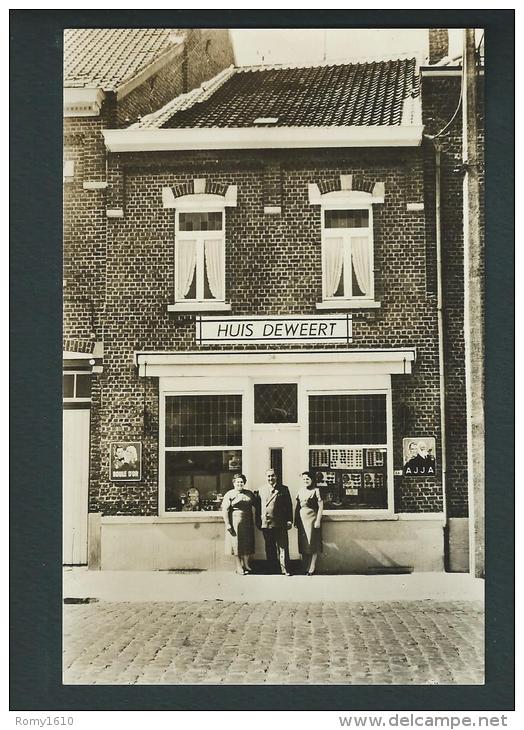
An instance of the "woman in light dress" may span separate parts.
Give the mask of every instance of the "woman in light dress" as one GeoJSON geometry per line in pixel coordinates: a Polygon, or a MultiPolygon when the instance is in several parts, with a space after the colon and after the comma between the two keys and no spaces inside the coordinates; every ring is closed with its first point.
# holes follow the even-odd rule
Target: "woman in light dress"
{"type": "Polygon", "coordinates": [[[302,484],[297,495],[294,524],[298,531],[298,545],[304,564],[306,575],[314,575],[318,553],[322,551],[321,523],[323,511],[323,501],[319,489],[314,485],[313,476],[310,472],[306,471],[301,474],[302,484]]]}
{"type": "Polygon", "coordinates": [[[225,525],[226,554],[235,556],[236,572],[241,575],[245,575],[251,572],[249,561],[254,552],[254,525],[253,512],[255,504],[255,498],[252,492],[245,488],[247,478],[242,474],[237,473],[233,477],[233,488],[226,492],[222,501],[222,514],[225,525]]]}

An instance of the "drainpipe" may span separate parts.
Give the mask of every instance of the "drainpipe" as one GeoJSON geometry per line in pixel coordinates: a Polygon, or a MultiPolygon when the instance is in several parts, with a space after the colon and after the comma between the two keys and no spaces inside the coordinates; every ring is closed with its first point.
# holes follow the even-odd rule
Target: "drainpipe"
{"type": "Polygon", "coordinates": [[[435,152],[435,221],[437,288],[438,347],[439,357],[439,386],[441,429],[441,465],[444,518],[447,524],[446,481],[447,465],[445,392],[444,332],[443,319],[442,274],[442,250],[441,227],[441,156],[439,144],[435,140],[434,144],[435,152]]]}

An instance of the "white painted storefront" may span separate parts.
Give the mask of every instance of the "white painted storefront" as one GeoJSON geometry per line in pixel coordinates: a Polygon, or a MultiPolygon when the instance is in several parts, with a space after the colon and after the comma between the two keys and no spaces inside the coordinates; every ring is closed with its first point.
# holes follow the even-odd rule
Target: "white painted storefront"
{"type": "MultiPolygon", "coordinates": [[[[101,568],[106,569],[229,569],[232,559],[224,554],[224,530],[217,493],[215,507],[210,503],[196,511],[180,506],[176,484],[178,478],[172,464],[193,461],[199,454],[193,445],[174,444],[168,423],[175,422],[172,409],[185,399],[231,397],[240,406],[237,442],[205,447],[206,458],[224,454],[231,471],[242,471],[247,475],[249,489],[256,490],[265,483],[265,469],[277,465],[294,501],[300,482],[300,474],[326,451],[326,444],[311,443],[312,429],[309,422],[313,398],[373,397],[384,406],[384,443],[362,443],[352,452],[380,454],[382,502],[354,508],[326,503],[323,521],[323,552],[318,564],[319,570],[327,572],[365,572],[376,569],[443,570],[443,514],[403,515],[394,512],[393,473],[392,374],[409,374],[416,355],[414,348],[393,350],[309,351],[154,353],[136,353],[140,377],[159,378],[159,517],[102,517],[100,524],[101,568]],[[270,388],[272,384],[292,387],[296,393],[296,416],[291,423],[261,423],[255,412],[255,394],[258,384],[270,388]]],[[[298,558],[296,530],[290,532],[290,557],[298,558]]],[[[258,532],[255,558],[264,559],[263,542],[258,532]]],[[[338,446],[329,453],[345,457],[353,449],[338,446]]],[[[221,474],[221,492],[227,489],[230,474],[221,474]]],[[[354,494],[357,490],[346,489],[345,494],[354,494]]],[[[196,476],[193,485],[201,483],[196,476]]]]}

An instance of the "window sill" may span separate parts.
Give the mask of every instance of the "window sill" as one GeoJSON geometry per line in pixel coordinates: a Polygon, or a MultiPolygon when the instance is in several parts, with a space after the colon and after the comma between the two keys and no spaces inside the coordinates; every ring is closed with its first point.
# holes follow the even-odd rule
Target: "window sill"
{"type": "Polygon", "coordinates": [[[199,523],[224,523],[221,511],[189,511],[185,512],[179,511],[169,511],[159,516],[104,516],[100,519],[102,524],[159,524],[182,523],[192,522],[199,523]]]}
{"type": "MultiPolygon", "coordinates": [[[[192,522],[197,523],[224,523],[221,511],[169,511],[157,516],[104,516],[100,519],[102,524],[163,524],[192,522]]],[[[399,521],[399,515],[385,510],[368,511],[344,510],[324,510],[323,521],[328,522],[362,522],[399,521]]],[[[435,519],[441,519],[441,515],[437,515],[435,519]]]]}
{"type": "Polygon", "coordinates": [[[373,309],[381,307],[381,302],[373,300],[343,300],[339,301],[331,300],[325,300],[316,304],[316,310],[339,310],[362,309],[373,309]]]}
{"type": "Polygon", "coordinates": [[[398,521],[398,515],[387,510],[334,510],[324,509],[323,518],[327,521],[355,521],[359,522],[366,521],[398,521]]]}
{"type": "Polygon", "coordinates": [[[224,302],[210,301],[208,302],[178,302],[174,304],[169,304],[167,308],[169,312],[197,312],[220,311],[226,312],[227,311],[231,311],[231,304],[224,302]]]}

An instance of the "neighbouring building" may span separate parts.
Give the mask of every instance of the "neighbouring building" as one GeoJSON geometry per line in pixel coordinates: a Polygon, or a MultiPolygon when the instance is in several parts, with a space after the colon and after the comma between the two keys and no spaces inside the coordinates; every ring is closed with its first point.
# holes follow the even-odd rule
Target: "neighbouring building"
{"type": "Polygon", "coordinates": [[[87,559],[87,505],[89,485],[95,478],[99,456],[99,412],[90,402],[96,395],[103,364],[106,255],[108,200],[111,193],[107,185],[106,151],[102,134],[102,129],[125,127],[163,105],[175,96],[193,89],[235,62],[228,30],[202,29],[66,29],[64,38],[64,343],[64,562],[69,563],[85,563],[87,559]]]}
{"type": "MultiPolygon", "coordinates": [[[[438,297],[437,264],[436,252],[440,249],[441,269],[441,295],[439,304],[442,314],[443,365],[442,372],[446,419],[445,427],[446,521],[445,543],[448,569],[456,571],[468,571],[470,534],[475,529],[477,548],[483,552],[484,537],[483,532],[484,501],[478,496],[472,501],[471,484],[468,491],[467,428],[464,317],[464,292],[469,283],[465,277],[464,254],[464,165],[462,103],[464,91],[462,55],[449,56],[447,29],[431,29],[429,64],[421,67],[421,90],[425,141],[423,145],[425,180],[426,232],[429,257],[433,256],[434,266],[433,285],[438,297]],[[470,522],[470,511],[474,508],[476,528],[470,522]]],[[[484,197],[484,47],[482,34],[478,40],[477,57],[477,112],[478,172],[481,203],[484,197]]],[[[482,253],[479,276],[484,278],[484,220],[482,204],[480,210],[480,229],[482,253]]],[[[477,574],[483,574],[483,558],[477,563],[477,574]]],[[[477,315],[484,322],[483,301],[477,315]]],[[[478,490],[483,497],[483,483],[478,490]]]]}
{"type": "MultiPolygon", "coordinates": [[[[264,482],[264,471],[272,465],[295,495],[302,470],[312,470],[324,495],[323,552],[317,567],[326,572],[467,570],[468,508],[463,367],[462,199],[460,119],[442,140],[440,178],[437,182],[433,136],[452,118],[461,79],[443,62],[420,69],[413,58],[372,63],[244,67],[221,65],[212,79],[192,89],[178,88],[158,106],[130,114],[107,107],[109,116],[70,121],[92,125],[98,173],[88,152],[74,183],[66,183],[65,335],[67,404],[90,407],[90,450],[84,452],[90,483],[85,489],[82,546],[91,566],[106,569],[221,569],[229,566],[219,503],[235,472],[244,471],[253,490],[264,482]]],[[[74,424],[65,441],[78,441],[82,430],[74,424]]],[[[297,557],[296,535],[291,535],[291,557],[297,557]]]]}

